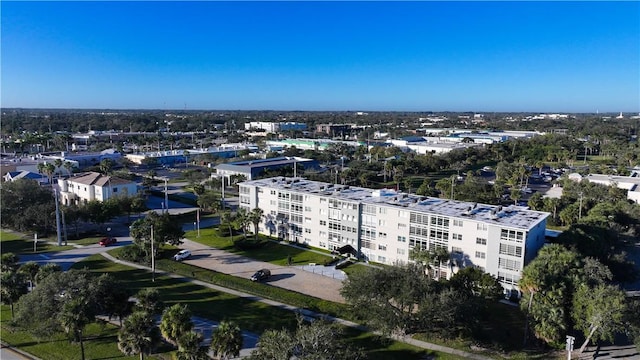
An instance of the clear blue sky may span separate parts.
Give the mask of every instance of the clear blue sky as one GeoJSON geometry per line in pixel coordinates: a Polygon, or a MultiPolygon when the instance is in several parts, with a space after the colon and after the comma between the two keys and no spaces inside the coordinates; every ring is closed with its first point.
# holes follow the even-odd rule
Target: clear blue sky
{"type": "Polygon", "coordinates": [[[224,2],[1,2],[1,107],[152,109],[213,109],[331,110],[596,112],[640,112],[640,2],[224,2]]]}

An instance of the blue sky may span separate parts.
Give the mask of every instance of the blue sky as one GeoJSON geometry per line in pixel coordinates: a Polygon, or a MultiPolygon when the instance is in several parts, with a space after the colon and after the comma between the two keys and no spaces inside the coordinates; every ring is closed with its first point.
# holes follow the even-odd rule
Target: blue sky
{"type": "Polygon", "coordinates": [[[640,2],[176,2],[1,2],[1,106],[13,107],[145,109],[228,109],[404,111],[640,112],[640,2]]]}

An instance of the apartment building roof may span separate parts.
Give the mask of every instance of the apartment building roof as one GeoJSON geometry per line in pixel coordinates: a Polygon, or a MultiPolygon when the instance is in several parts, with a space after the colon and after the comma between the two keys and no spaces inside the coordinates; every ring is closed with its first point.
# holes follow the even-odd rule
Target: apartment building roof
{"type": "Polygon", "coordinates": [[[87,185],[93,185],[102,187],[110,185],[114,185],[129,184],[133,182],[131,181],[120,178],[108,176],[95,172],[88,172],[71,177],[67,179],[67,181],[87,185]]]}
{"type": "Polygon", "coordinates": [[[242,182],[241,185],[246,185],[307,193],[325,197],[381,206],[386,206],[398,208],[404,208],[410,211],[424,212],[458,218],[472,220],[509,227],[527,230],[533,228],[547,217],[550,213],[529,210],[524,207],[516,206],[510,206],[506,207],[443,199],[410,194],[387,189],[373,189],[344,185],[336,185],[328,183],[313,181],[302,178],[276,177],[242,182]]]}
{"type": "Polygon", "coordinates": [[[300,163],[307,163],[317,161],[312,159],[297,157],[279,157],[275,158],[246,160],[236,162],[220,164],[215,167],[216,169],[229,170],[234,170],[252,168],[260,168],[270,166],[289,165],[295,162],[300,163]]]}

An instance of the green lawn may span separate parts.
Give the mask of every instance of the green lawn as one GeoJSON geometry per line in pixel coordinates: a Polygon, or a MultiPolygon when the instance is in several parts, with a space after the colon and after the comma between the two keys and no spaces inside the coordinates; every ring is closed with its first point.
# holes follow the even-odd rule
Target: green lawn
{"type": "MultiPolygon", "coordinates": [[[[73,266],[79,268],[85,267],[93,271],[101,273],[111,273],[123,282],[125,286],[133,291],[137,291],[142,288],[152,286],[158,289],[165,304],[186,303],[194,314],[208,319],[217,320],[227,319],[237,322],[242,328],[259,334],[268,329],[294,328],[296,323],[295,316],[293,312],[252,300],[238,297],[184,281],[164,276],[157,276],[155,282],[151,283],[151,274],[148,272],[113,263],[98,255],[94,255],[73,266]]],[[[450,355],[431,352],[398,342],[385,340],[371,334],[348,328],[345,337],[352,344],[365,349],[372,360],[387,359],[422,359],[429,355],[433,355],[437,359],[460,359],[450,355]]],[[[189,266],[194,272],[196,277],[205,276],[216,277],[223,274],[215,274],[210,271],[189,266]]],[[[188,271],[187,268],[179,268],[177,272],[188,271]]],[[[160,259],[158,263],[162,266],[164,259],[160,259]]],[[[274,288],[267,285],[255,284],[269,288],[274,288]]],[[[176,265],[188,265],[169,262],[176,265]]],[[[245,279],[239,279],[245,281],[252,283],[245,279]]]]}
{"type": "MultiPolygon", "coordinates": [[[[80,359],[80,345],[69,342],[66,334],[62,333],[57,334],[46,339],[40,339],[36,338],[29,333],[18,329],[12,326],[10,308],[3,304],[0,309],[0,314],[1,318],[0,325],[1,330],[0,337],[3,341],[23,350],[44,360],[67,360],[80,359]]],[[[117,348],[117,327],[108,324],[104,325],[92,324],[85,329],[85,359],[129,359],[134,360],[140,358],[137,356],[124,356],[122,352],[117,348]]],[[[164,357],[151,356],[151,359],[160,359],[164,357]]]]}
{"type": "MultiPolygon", "coordinates": [[[[222,250],[241,255],[254,259],[271,263],[282,266],[287,265],[287,257],[291,256],[294,264],[298,265],[312,263],[321,264],[328,260],[331,260],[331,255],[327,253],[326,255],[302,249],[295,248],[290,246],[282,245],[272,241],[268,242],[263,246],[257,249],[243,250],[234,247],[231,237],[220,237],[217,232],[217,228],[208,228],[200,230],[200,237],[197,236],[197,231],[189,231],[185,233],[185,237],[191,240],[222,250]]],[[[235,235],[232,239],[242,239],[244,235],[235,235]]],[[[267,237],[260,235],[260,239],[267,239],[267,237]]],[[[254,235],[247,235],[250,238],[254,235]]]]}
{"type": "MultiPolygon", "coordinates": [[[[34,253],[34,244],[33,237],[26,237],[21,234],[0,230],[0,253],[4,254],[10,252],[18,255],[22,253],[34,253]]],[[[55,239],[49,238],[39,238],[37,246],[36,253],[41,253],[55,251],[67,250],[73,248],[70,246],[58,246],[45,243],[48,241],[55,241],[55,239]]]]}

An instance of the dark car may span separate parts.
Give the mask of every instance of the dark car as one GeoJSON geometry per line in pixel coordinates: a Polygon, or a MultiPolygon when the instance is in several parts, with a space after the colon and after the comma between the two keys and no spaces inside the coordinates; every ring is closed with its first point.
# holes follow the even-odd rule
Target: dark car
{"type": "Polygon", "coordinates": [[[117,243],[117,239],[113,237],[107,237],[100,240],[99,243],[100,246],[108,246],[117,243]]]}
{"type": "Polygon", "coordinates": [[[253,275],[250,277],[251,281],[262,281],[268,279],[271,275],[270,270],[266,269],[262,269],[258,271],[253,275]]]}

